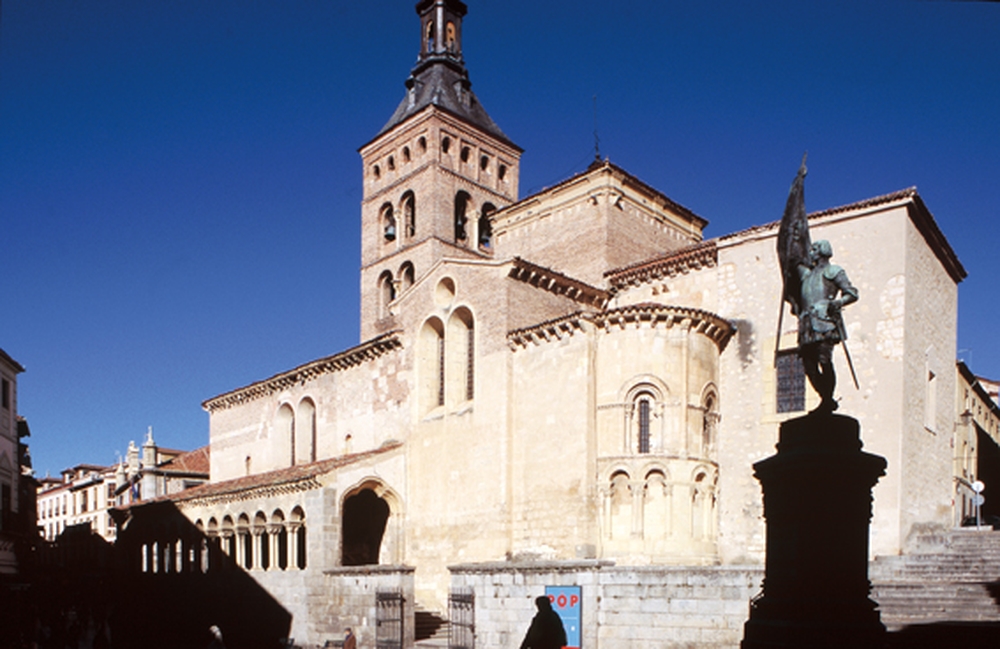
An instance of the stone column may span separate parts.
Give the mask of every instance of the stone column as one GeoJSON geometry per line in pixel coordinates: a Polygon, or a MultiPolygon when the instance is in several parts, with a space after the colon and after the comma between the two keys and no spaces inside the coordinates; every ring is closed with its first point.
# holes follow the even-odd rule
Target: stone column
{"type": "Polygon", "coordinates": [[[245,538],[248,532],[246,527],[239,527],[234,534],[235,544],[236,563],[239,568],[244,569],[246,565],[246,547],[245,538]]]}
{"type": "Polygon", "coordinates": [[[266,541],[269,547],[268,553],[269,561],[267,570],[272,571],[282,570],[279,564],[279,535],[284,525],[280,523],[272,523],[267,526],[266,533],[267,537],[266,541]]]}
{"type": "Polygon", "coordinates": [[[256,526],[252,528],[252,568],[261,570],[265,569],[262,561],[263,557],[264,538],[266,530],[263,526],[258,527],[256,526]]]}
{"type": "Polygon", "coordinates": [[[630,483],[632,516],[631,537],[640,540],[643,536],[643,531],[644,489],[645,483],[643,479],[636,479],[634,476],[630,483]]]}
{"type": "Polygon", "coordinates": [[[298,533],[302,523],[295,521],[289,521],[286,525],[288,532],[287,548],[288,550],[288,564],[287,569],[292,570],[299,570],[298,544],[298,533]]]}
{"type": "Polygon", "coordinates": [[[777,454],[754,464],[755,475],[762,485],[767,532],[765,577],[762,597],[752,603],[741,649],[777,649],[799,647],[822,647],[881,648],[885,640],[885,626],[881,623],[876,603],[869,598],[868,557],[872,497],[871,490],[885,472],[886,462],[882,457],[863,452],[858,421],[846,416],[814,413],[782,423],[777,454]]]}

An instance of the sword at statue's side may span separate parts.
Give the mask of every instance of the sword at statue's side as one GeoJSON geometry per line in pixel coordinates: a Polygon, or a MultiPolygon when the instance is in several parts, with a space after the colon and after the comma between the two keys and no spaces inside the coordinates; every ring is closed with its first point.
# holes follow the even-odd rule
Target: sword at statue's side
{"type": "Polygon", "coordinates": [[[842,315],[838,309],[837,314],[837,328],[845,354],[855,387],[859,390],[860,388],[851,356],[846,342],[847,338],[845,325],[844,324],[842,315]]]}

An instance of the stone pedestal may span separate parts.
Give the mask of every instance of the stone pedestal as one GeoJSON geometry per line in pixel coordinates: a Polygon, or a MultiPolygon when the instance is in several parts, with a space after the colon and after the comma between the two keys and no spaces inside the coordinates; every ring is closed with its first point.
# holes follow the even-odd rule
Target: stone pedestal
{"type": "Polygon", "coordinates": [[[851,417],[815,413],[782,423],[776,454],[754,464],[755,476],[761,482],[767,531],[765,577],[762,595],[752,602],[749,621],[745,624],[742,649],[787,648],[882,648],[886,634],[874,601],[869,598],[868,563],[869,531],[873,487],[885,472],[886,462],[882,457],[863,452],[858,422],[851,417]]]}

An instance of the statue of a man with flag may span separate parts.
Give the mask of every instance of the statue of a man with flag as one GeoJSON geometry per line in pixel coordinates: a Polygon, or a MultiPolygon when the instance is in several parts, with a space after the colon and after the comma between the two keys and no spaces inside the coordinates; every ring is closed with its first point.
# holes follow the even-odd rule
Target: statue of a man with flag
{"type": "MultiPolygon", "coordinates": [[[[792,186],[778,233],[778,254],[784,282],[783,300],[790,302],[792,313],[799,318],[798,337],[798,353],[803,363],[804,370],[812,385],[822,399],[817,411],[830,413],[838,408],[834,395],[836,379],[832,359],[834,345],[847,339],[840,308],[858,300],[858,291],[850,282],[845,271],[841,267],[831,264],[832,248],[828,241],[821,240],[811,244],[804,202],[804,181],[807,171],[804,158],[792,186]]],[[[853,376],[854,370],[845,344],[844,348],[853,376]]]]}

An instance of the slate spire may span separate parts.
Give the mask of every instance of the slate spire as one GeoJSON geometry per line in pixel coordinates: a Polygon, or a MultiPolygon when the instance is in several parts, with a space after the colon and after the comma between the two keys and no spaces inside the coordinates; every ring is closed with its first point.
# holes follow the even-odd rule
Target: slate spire
{"type": "Polygon", "coordinates": [[[471,85],[462,54],[462,20],[467,12],[467,6],[459,0],[423,0],[416,5],[416,11],[420,19],[421,38],[418,58],[406,83],[407,93],[389,120],[377,135],[383,134],[413,115],[430,105],[446,111],[498,138],[507,143],[513,144],[488,115],[471,90],[471,85]]]}

